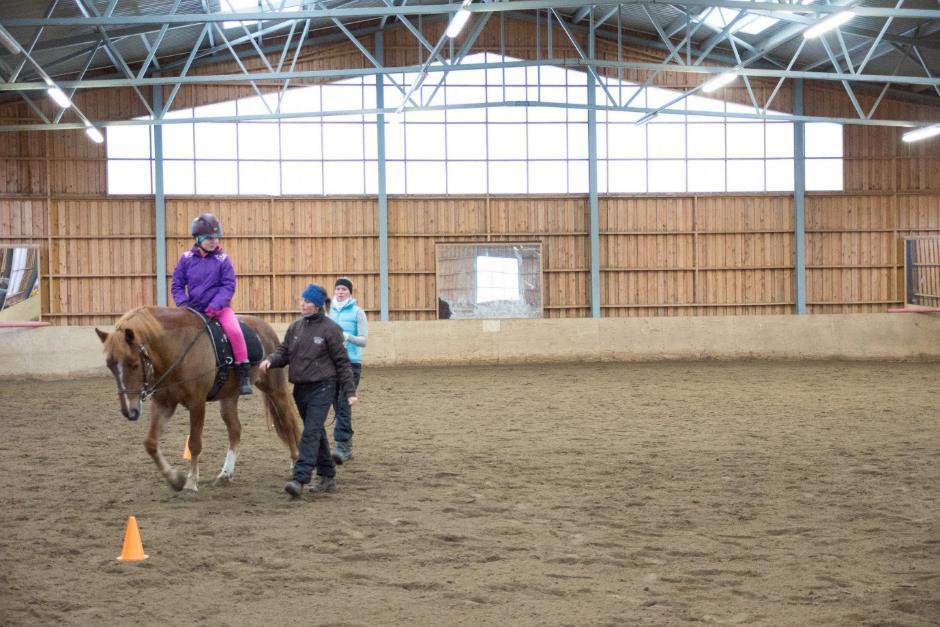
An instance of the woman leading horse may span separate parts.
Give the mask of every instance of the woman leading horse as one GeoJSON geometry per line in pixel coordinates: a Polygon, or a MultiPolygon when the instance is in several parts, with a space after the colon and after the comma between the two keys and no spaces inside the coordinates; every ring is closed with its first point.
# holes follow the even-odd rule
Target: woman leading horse
{"type": "MultiPolygon", "coordinates": [[[[150,423],[144,446],[172,488],[178,491],[184,489],[194,492],[198,490],[200,455],[202,451],[202,435],[207,399],[215,381],[217,369],[214,351],[202,320],[194,313],[185,309],[154,307],[140,307],[125,314],[116,324],[114,333],[96,331],[103,344],[107,365],[115,377],[122,414],[130,420],[139,419],[142,401],[150,399],[152,403],[150,423]],[[187,407],[190,417],[189,449],[192,455],[189,471],[185,476],[169,464],[159,448],[159,438],[167,423],[179,405],[187,407]]],[[[292,404],[287,378],[282,370],[270,370],[260,374],[255,367],[250,374],[255,376],[255,385],[263,394],[268,422],[289,449],[292,461],[297,459],[301,428],[300,420],[292,404]]],[[[229,447],[216,483],[229,481],[233,476],[240,442],[241,428],[237,413],[240,386],[234,378],[228,380],[216,395],[228,433],[229,447]]],[[[241,316],[241,320],[259,336],[265,354],[271,353],[279,344],[277,336],[269,324],[254,316],[241,316]]]]}

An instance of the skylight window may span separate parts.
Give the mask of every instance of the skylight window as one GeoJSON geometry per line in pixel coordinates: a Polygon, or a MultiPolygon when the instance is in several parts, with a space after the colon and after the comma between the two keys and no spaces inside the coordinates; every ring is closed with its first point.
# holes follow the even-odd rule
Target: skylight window
{"type": "MultiPolygon", "coordinates": [[[[777,18],[760,15],[754,15],[748,14],[737,22],[732,28],[730,32],[735,33],[740,32],[752,35],[757,35],[779,22],[777,18]]],[[[707,9],[696,19],[702,21],[716,31],[721,31],[738,16],[741,11],[737,9],[715,7],[707,9]]],[[[798,0],[799,4],[810,4],[815,0],[798,0]]]]}
{"type": "MultiPolygon", "coordinates": [[[[269,12],[276,9],[279,13],[287,12],[294,12],[299,11],[302,0],[219,0],[219,12],[250,13],[269,12]]],[[[244,23],[241,21],[223,21],[223,28],[228,29],[240,27],[244,23]]]]}

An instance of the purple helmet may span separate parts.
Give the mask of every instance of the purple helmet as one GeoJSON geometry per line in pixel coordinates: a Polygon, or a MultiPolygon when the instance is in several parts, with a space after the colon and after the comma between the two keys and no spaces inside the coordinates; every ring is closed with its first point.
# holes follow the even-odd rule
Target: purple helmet
{"type": "Polygon", "coordinates": [[[219,221],[212,213],[203,213],[192,222],[191,232],[194,237],[222,237],[222,229],[219,221]]]}

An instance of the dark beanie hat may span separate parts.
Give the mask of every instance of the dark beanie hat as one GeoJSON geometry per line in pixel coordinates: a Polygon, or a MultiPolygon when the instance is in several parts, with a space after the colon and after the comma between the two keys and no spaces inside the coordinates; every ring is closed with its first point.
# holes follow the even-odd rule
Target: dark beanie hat
{"type": "Polygon", "coordinates": [[[301,295],[304,299],[318,307],[323,307],[326,299],[326,293],[324,289],[318,285],[311,283],[307,287],[302,293],[301,295]]]}
{"type": "Polygon", "coordinates": [[[353,285],[350,279],[345,277],[341,277],[335,281],[334,287],[342,285],[346,287],[351,293],[353,290],[353,285]]]}

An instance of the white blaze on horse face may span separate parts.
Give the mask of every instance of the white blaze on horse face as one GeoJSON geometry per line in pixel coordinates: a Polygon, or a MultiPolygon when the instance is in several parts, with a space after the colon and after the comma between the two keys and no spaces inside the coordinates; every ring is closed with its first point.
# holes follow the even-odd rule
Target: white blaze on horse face
{"type": "Polygon", "coordinates": [[[122,405],[129,411],[130,409],[130,404],[127,392],[126,391],[127,387],[124,378],[124,371],[123,362],[117,362],[116,367],[118,380],[120,387],[122,405]]]}

